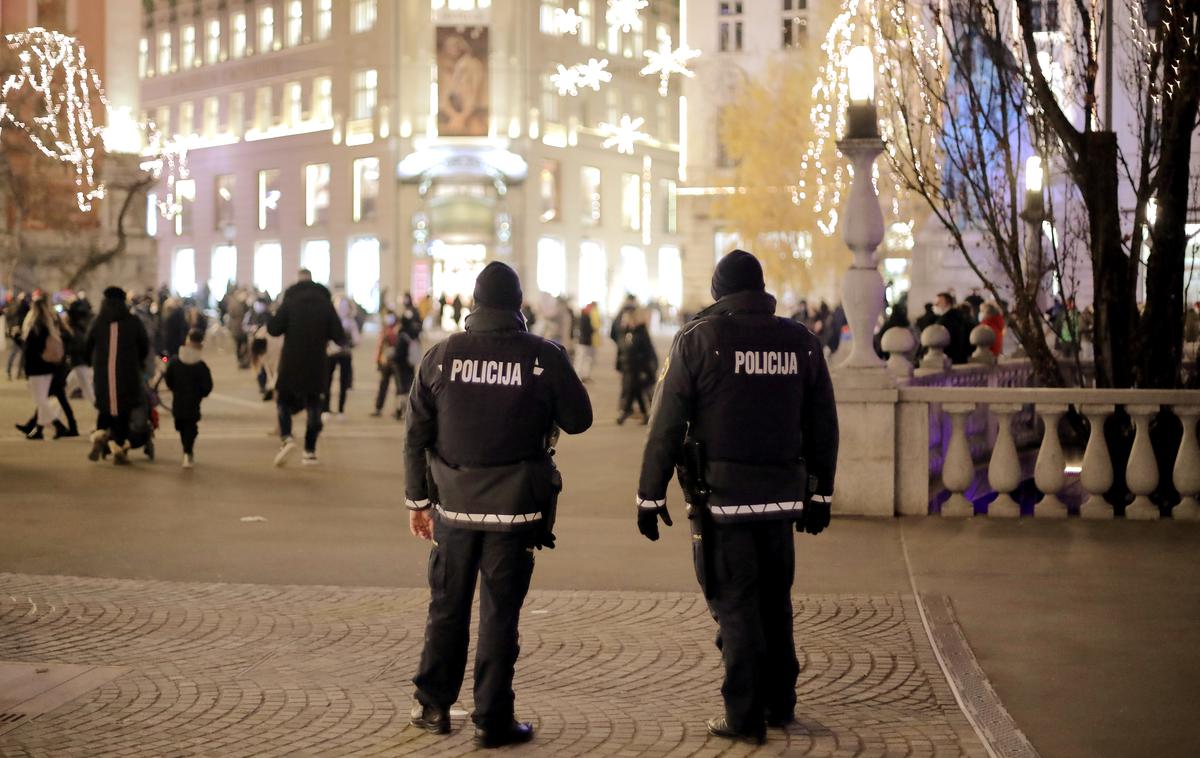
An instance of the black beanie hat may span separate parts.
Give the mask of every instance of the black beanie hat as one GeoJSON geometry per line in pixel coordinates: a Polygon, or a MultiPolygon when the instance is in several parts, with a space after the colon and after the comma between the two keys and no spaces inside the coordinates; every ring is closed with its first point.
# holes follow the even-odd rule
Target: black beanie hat
{"type": "Polygon", "coordinates": [[[718,300],[732,293],[749,290],[760,291],[765,290],[764,274],[760,263],[751,253],[737,249],[725,255],[718,263],[712,276],[711,293],[714,299],[718,300]]]}
{"type": "Polygon", "coordinates": [[[103,291],[104,298],[111,299],[120,300],[121,302],[125,302],[127,298],[126,292],[118,286],[110,286],[103,291]]]}
{"type": "Polygon", "coordinates": [[[482,270],[477,278],[473,296],[476,303],[486,307],[519,311],[523,303],[523,295],[518,275],[511,267],[499,261],[493,261],[482,270]]]}

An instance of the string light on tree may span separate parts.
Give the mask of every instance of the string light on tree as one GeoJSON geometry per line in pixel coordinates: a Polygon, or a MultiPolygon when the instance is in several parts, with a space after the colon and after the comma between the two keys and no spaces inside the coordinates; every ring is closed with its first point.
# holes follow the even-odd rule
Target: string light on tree
{"type": "Polygon", "coordinates": [[[695,73],[688,68],[689,62],[700,56],[701,52],[684,44],[673,50],[666,48],[662,50],[646,50],[645,55],[649,62],[639,73],[643,76],[659,75],[660,79],[659,94],[664,97],[668,95],[670,75],[676,74],[692,78],[695,73]]]}
{"type": "Polygon", "coordinates": [[[608,7],[606,15],[606,20],[610,26],[618,28],[625,33],[641,26],[640,11],[648,6],[648,0],[608,0],[608,7]]]}
{"type": "Polygon", "coordinates": [[[101,127],[96,123],[92,113],[93,100],[104,103],[103,91],[98,74],[88,66],[85,50],[73,37],[37,27],[5,36],[5,41],[19,62],[19,68],[6,78],[0,90],[0,129],[11,128],[22,131],[43,155],[70,166],[75,174],[76,202],[81,211],[91,211],[93,200],[104,197],[104,188],[95,179],[96,142],[101,136],[101,127]],[[26,90],[42,103],[33,109],[41,114],[27,122],[10,105],[26,90]]]}
{"type": "Polygon", "coordinates": [[[559,8],[554,10],[552,22],[554,32],[559,35],[569,34],[574,35],[578,33],[583,20],[576,12],[573,8],[565,10],[559,8]]]}
{"type": "Polygon", "coordinates": [[[607,149],[615,147],[619,153],[628,154],[634,154],[636,142],[644,142],[649,139],[649,135],[639,130],[645,122],[643,117],[632,118],[629,114],[624,114],[616,125],[602,121],[599,125],[599,130],[605,137],[602,146],[607,149]]]}

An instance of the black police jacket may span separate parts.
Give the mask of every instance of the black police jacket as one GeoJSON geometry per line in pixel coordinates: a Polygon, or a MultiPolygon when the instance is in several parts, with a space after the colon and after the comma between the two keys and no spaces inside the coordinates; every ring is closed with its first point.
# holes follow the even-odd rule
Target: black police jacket
{"type": "Polygon", "coordinates": [[[570,434],[582,433],[592,425],[592,411],[589,397],[561,345],[528,333],[521,313],[479,307],[467,318],[466,332],[453,335],[430,349],[423,359],[409,395],[405,450],[407,507],[418,511],[435,505],[440,518],[463,528],[510,531],[538,526],[548,505],[552,504],[561,483],[547,453],[547,439],[555,426],[570,434]]]}
{"type": "Polygon", "coordinates": [[[663,506],[673,468],[681,462],[682,443],[687,436],[703,442],[706,453],[705,472],[710,493],[708,504],[714,521],[727,522],[766,519],[795,519],[801,514],[806,496],[832,494],[838,447],[838,425],[831,380],[819,340],[804,325],[774,315],[776,300],[766,292],[740,292],[727,296],[701,312],[677,334],[655,391],[638,492],[638,507],[663,506]],[[807,487],[809,476],[815,479],[815,489],[807,487]]]}

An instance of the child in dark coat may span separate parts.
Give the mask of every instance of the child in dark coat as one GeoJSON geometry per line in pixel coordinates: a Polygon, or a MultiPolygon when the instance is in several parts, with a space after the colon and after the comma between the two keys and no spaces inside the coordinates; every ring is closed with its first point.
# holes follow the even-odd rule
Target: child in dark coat
{"type": "Polygon", "coordinates": [[[198,423],[201,417],[200,408],[202,399],[211,393],[213,386],[211,373],[202,358],[204,331],[194,330],[188,334],[186,342],[168,364],[164,376],[167,386],[173,392],[172,410],[175,426],[180,435],[184,454],[182,464],[183,468],[190,469],[194,463],[194,444],[198,434],[198,423]]]}

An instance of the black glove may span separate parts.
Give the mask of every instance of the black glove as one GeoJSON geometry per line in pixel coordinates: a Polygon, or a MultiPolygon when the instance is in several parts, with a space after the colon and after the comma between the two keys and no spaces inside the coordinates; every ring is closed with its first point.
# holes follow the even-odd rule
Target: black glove
{"type": "Polygon", "coordinates": [[[659,538],[658,518],[661,517],[666,526],[673,526],[672,521],[664,501],[659,507],[644,507],[639,504],[637,518],[639,532],[648,539],[656,542],[659,538]]]}
{"type": "Polygon", "coordinates": [[[802,518],[794,523],[797,532],[806,532],[812,535],[818,534],[829,526],[831,518],[831,508],[828,497],[818,495],[809,500],[805,505],[802,518]]]}
{"type": "Polygon", "coordinates": [[[549,549],[555,549],[555,542],[556,538],[552,531],[544,530],[539,533],[538,539],[533,545],[539,550],[544,548],[549,549]]]}

